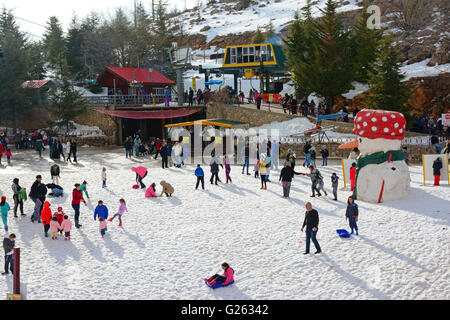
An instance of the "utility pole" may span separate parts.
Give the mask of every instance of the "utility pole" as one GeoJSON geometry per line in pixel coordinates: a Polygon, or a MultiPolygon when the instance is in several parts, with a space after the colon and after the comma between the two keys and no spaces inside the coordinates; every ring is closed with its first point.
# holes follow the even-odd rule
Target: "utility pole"
{"type": "Polygon", "coordinates": [[[137,0],[134,0],[134,19],[135,31],[137,28],[137,0]]]}
{"type": "Polygon", "coordinates": [[[152,18],[154,22],[155,20],[155,5],[154,0],[152,0],[152,18]]]}

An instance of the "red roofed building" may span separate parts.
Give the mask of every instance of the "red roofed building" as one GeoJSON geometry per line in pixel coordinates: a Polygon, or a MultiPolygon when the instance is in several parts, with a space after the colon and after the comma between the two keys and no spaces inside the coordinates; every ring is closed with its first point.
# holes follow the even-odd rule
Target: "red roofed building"
{"type": "Polygon", "coordinates": [[[135,94],[132,85],[134,80],[142,85],[142,89],[137,91],[143,93],[157,95],[163,95],[165,86],[170,88],[175,85],[175,82],[169,79],[154,69],[142,68],[138,69],[136,68],[106,67],[100,74],[97,79],[97,85],[103,87],[107,87],[111,90],[116,89],[116,93],[121,93],[124,95],[130,95],[135,94]]]}

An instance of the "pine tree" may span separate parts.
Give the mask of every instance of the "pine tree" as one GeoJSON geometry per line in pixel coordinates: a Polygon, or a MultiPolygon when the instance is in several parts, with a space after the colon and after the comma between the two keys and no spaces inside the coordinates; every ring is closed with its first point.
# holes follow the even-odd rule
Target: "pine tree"
{"type": "Polygon", "coordinates": [[[131,43],[132,47],[132,55],[131,60],[133,65],[137,67],[145,63],[145,59],[150,52],[152,40],[150,33],[150,28],[151,20],[149,16],[142,3],[138,1],[136,9],[136,24],[133,30],[133,34],[131,43]]]}
{"type": "Polygon", "coordinates": [[[412,86],[406,82],[403,82],[405,75],[401,73],[400,69],[402,64],[400,55],[390,38],[387,38],[382,41],[381,46],[376,55],[376,62],[372,64],[369,74],[369,91],[365,98],[367,108],[392,110],[393,111],[405,112],[405,104],[412,98],[412,86]]]}
{"type": "Polygon", "coordinates": [[[133,28],[130,20],[122,8],[117,8],[115,14],[110,24],[110,30],[114,36],[111,38],[112,42],[113,50],[115,61],[115,65],[123,67],[129,67],[132,65],[131,60],[131,56],[132,48],[131,43],[133,35],[133,28]]]}
{"type": "Polygon", "coordinates": [[[67,133],[69,129],[69,123],[75,119],[78,116],[82,114],[86,111],[86,107],[84,99],[82,97],[81,93],[75,90],[74,89],[70,81],[64,76],[61,81],[56,88],[51,89],[49,93],[49,99],[50,107],[59,120],[56,122],[50,124],[52,125],[56,125],[60,127],[66,127],[67,133]]]}
{"type": "Polygon", "coordinates": [[[376,58],[376,53],[383,35],[383,30],[369,29],[367,24],[370,14],[366,11],[369,4],[367,0],[359,20],[352,30],[352,48],[354,59],[355,80],[362,83],[367,83],[368,79],[368,75],[372,64],[376,58]]]}
{"type": "Polygon", "coordinates": [[[16,133],[17,123],[18,119],[25,113],[31,102],[31,93],[26,89],[22,89],[23,82],[29,79],[30,65],[30,54],[28,41],[24,34],[20,31],[17,22],[11,12],[4,7],[0,14],[0,46],[3,50],[3,55],[0,59],[0,111],[0,120],[11,120],[16,133]]]}
{"type": "Polygon", "coordinates": [[[46,60],[51,68],[55,69],[56,73],[61,73],[62,67],[66,58],[65,41],[62,26],[57,17],[52,16],[47,23],[47,26],[44,35],[44,55],[46,60]]]}
{"type": "Polygon", "coordinates": [[[69,28],[67,33],[66,44],[66,57],[68,68],[72,78],[77,79],[82,79],[86,74],[84,66],[83,45],[83,36],[81,27],[75,15],[72,19],[71,24],[69,28]]]}
{"type": "Polygon", "coordinates": [[[347,92],[351,87],[351,83],[354,78],[354,63],[351,54],[351,45],[349,32],[344,30],[341,17],[336,13],[337,5],[333,0],[327,0],[325,9],[320,9],[324,16],[316,23],[314,28],[317,38],[312,41],[313,51],[313,60],[310,66],[316,73],[312,80],[312,90],[323,97],[333,106],[337,95],[347,92]]]}
{"type": "Polygon", "coordinates": [[[252,39],[252,43],[255,44],[260,44],[264,42],[265,41],[265,37],[259,26],[258,26],[256,31],[252,39]]]}
{"type": "Polygon", "coordinates": [[[276,35],[275,29],[273,24],[271,20],[265,27],[265,31],[264,34],[265,38],[264,41],[266,41],[270,39],[274,36],[276,35]]]}

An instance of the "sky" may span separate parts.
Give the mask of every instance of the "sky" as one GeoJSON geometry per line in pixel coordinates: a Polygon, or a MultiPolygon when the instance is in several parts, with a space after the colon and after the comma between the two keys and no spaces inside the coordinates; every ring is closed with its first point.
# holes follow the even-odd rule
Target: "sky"
{"type": "MultiPolygon", "coordinates": [[[[106,13],[112,13],[116,7],[125,7],[132,10],[134,4],[134,0],[78,0],[74,1],[60,0],[0,0],[0,7],[4,6],[8,9],[12,9],[15,16],[22,19],[28,20],[37,24],[33,24],[22,20],[18,20],[22,30],[28,32],[30,37],[37,38],[42,35],[44,31],[44,27],[37,25],[38,24],[45,25],[50,16],[57,16],[60,20],[66,29],[69,25],[74,11],[80,19],[94,11],[100,11],[106,13]]],[[[168,0],[170,8],[176,7],[181,10],[185,5],[185,0],[168,0]]],[[[186,4],[188,8],[194,7],[197,2],[196,0],[186,0],[186,4]]],[[[151,0],[141,1],[148,10],[151,8],[151,0]]]]}

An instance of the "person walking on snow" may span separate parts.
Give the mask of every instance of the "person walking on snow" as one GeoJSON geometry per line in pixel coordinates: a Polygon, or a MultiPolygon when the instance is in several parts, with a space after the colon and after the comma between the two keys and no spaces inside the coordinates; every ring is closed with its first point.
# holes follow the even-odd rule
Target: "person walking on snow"
{"type": "Polygon", "coordinates": [[[14,217],[17,218],[17,209],[20,208],[21,216],[26,216],[24,213],[23,208],[24,200],[27,200],[26,190],[21,188],[19,184],[19,179],[15,178],[11,187],[13,192],[14,208],[14,217]]]}
{"type": "Polygon", "coordinates": [[[434,186],[439,186],[440,184],[440,180],[441,170],[443,167],[442,161],[441,157],[438,157],[433,163],[433,168],[434,182],[434,186]]]}
{"type": "Polygon", "coordinates": [[[322,147],[321,153],[322,159],[322,166],[327,166],[328,164],[329,151],[328,150],[324,144],[322,147]]]}
{"type": "Polygon", "coordinates": [[[50,231],[52,236],[52,240],[57,240],[58,238],[58,231],[62,230],[60,223],[58,222],[58,218],[56,217],[52,217],[50,223],[50,231]]]}
{"type": "Polygon", "coordinates": [[[204,173],[203,169],[202,169],[200,164],[198,164],[196,169],[195,171],[195,175],[197,178],[196,186],[196,190],[197,190],[201,182],[202,185],[202,189],[204,190],[205,188],[204,177],[204,173]]]}
{"type": "Polygon", "coordinates": [[[59,185],[60,171],[60,167],[56,164],[54,164],[50,169],[51,176],[53,184],[59,185]]]}
{"type": "Polygon", "coordinates": [[[106,219],[105,219],[101,217],[99,219],[99,228],[102,239],[104,239],[105,233],[106,235],[107,228],[107,224],[106,219]]]}
{"type": "Polygon", "coordinates": [[[0,205],[0,210],[1,216],[5,231],[7,232],[8,230],[7,218],[8,212],[11,209],[9,204],[6,201],[6,197],[2,195],[0,205]]]}
{"type": "Polygon", "coordinates": [[[259,171],[261,180],[261,190],[267,190],[267,184],[266,177],[268,164],[266,161],[266,156],[267,155],[263,154],[261,156],[261,161],[258,162],[259,171]]]}
{"type": "Polygon", "coordinates": [[[44,227],[45,238],[46,237],[48,237],[48,232],[50,228],[50,223],[52,219],[52,213],[51,208],[50,210],[51,205],[47,200],[44,204],[44,208],[42,209],[41,216],[42,223],[44,227]]]}
{"type": "Polygon", "coordinates": [[[106,169],[107,168],[103,167],[101,175],[102,181],[102,188],[106,188],[107,187],[106,183],[107,179],[106,169]]]}
{"type": "Polygon", "coordinates": [[[14,255],[15,241],[16,237],[15,234],[10,234],[9,237],[5,237],[3,241],[3,246],[5,253],[5,271],[1,274],[4,275],[8,275],[10,270],[12,274],[13,272],[14,274],[14,255]]]}
{"type": "Polygon", "coordinates": [[[128,212],[128,210],[126,206],[126,202],[124,199],[120,199],[120,206],[118,211],[112,218],[107,221],[112,222],[117,216],[119,219],[119,227],[122,227],[122,215],[126,212],[128,212]]]}
{"type": "Polygon", "coordinates": [[[210,164],[210,168],[211,174],[210,183],[213,184],[218,185],[218,181],[220,181],[219,177],[218,176],[220,170],[219,168],[219,164],[223,169],[223,164],[221,164],[218,158],[213,153],[212,158],[210,164]]]}
{"type": "Polygon", "coordinates": [[[302,175],[311,177],[310,178],[312,183],[311,187],[312,189],[312,193],[311,197],[315,197],[316,190],[318,195],[320,198],[321,194],[317,186],[321,179],[323,179],[318,169],[316,168],[311,164],[309,167],[310,171],[310,173],[309,174],[305,174],[303,173],[302,175]]]}
{"type": "Polygon", "coordinates": [[[339,182],[339,177],[335,174],[337,173],[333,173],[331,177],[332,186],[333,190],[334,199],[332,200],[336,201],[338,200],[337,197],[338,186],[339,182]]]}
{"type": "Polygon", "coordinates": [[[300,232],[304,232],[306,226],[306,248],[305,255],[310,253],[310,245],[311,239],[314,244],[317,251],[314,253],[317,254],[322,253],[321,248],[316,238],[316,236],[318,231],[319,219],[318,211],[312,208],[312,205],[309,201],[306,206],[305,218],[300,232]]]}
{"type": "Polygon", "coordinates": [[[75,224],[76,228],[79,228],[83,226],[79,224],[80,208],[80,203],[83,202],[86,206],[86,202],[84,199],[82,195],[81,189],[81,185],[79,184],[75,184],[75,189],[73,190],[72,197],[72,208],[74,209],[75,213],[74,220],[75,218],[75,224]]]}
{"type": "Polygon", "coordinates": [[[141,189],[142,189],[146,188],[145,183],[144,185],[143,180],[147,175],[148,173],[148,169],[144,167],[140,166],[142,167],[132,167],[132,171],[136,173],[136,181],[139,185],[140,184],[141,189]]]}
{"type": "Polygon", "coordinates": [[[283,197],[285,198],[289,198],[291,185],[294,174],[299,175],[302,173],[298,173],[293,170],[289,161],[286,161],[285,166],[281,171],[279,179],[282,183],[283,189],[283,197]]]}
{"type": "Polygon", "coordinates": [[[70,234],[72,227],[72,223],[67,215],[65,215],[64,218],[63,222],[61,223],[61,227],[64,232],[65,239],[63,240],[70,240],[70,234]]]}
{"type": "Polygon", "coordinates": [[[231,163],[227,155],[225,155],[224,160],[225,167],[226,179],[226,183],[228,184],[229,182],[232,183],[232,180],[230,176],[231,170],[231,163]]]}
{"type": "Polygon", "coordinates": [[[94,221],[96,221],[97,217],[102,218],[106,220],[108,219],[108,208],[104,205],[102,200],[98,201],[98,206],[95,208],[94,213],[94,221]]]}
{"type": "Polygon", "coordinates": [[[84,193],[89,200],[89,195],[87,191],[87,184],[89,184],[85,181],[84,181],[81,186],[82,195],[84,193]]]}
{"type": "Polygon", "coordinates": [[[349,222],[349,225],[351,229],[351,234],[354,234],[354,231],[356,231],[356,235],[360,235],[358,233],[358,228],[357,224],[359,213],[358,209],[358,205],[355,202],[353,196],[348,197],[348,203],[346,211],[346,220],[350,221],[349,222]]]}

